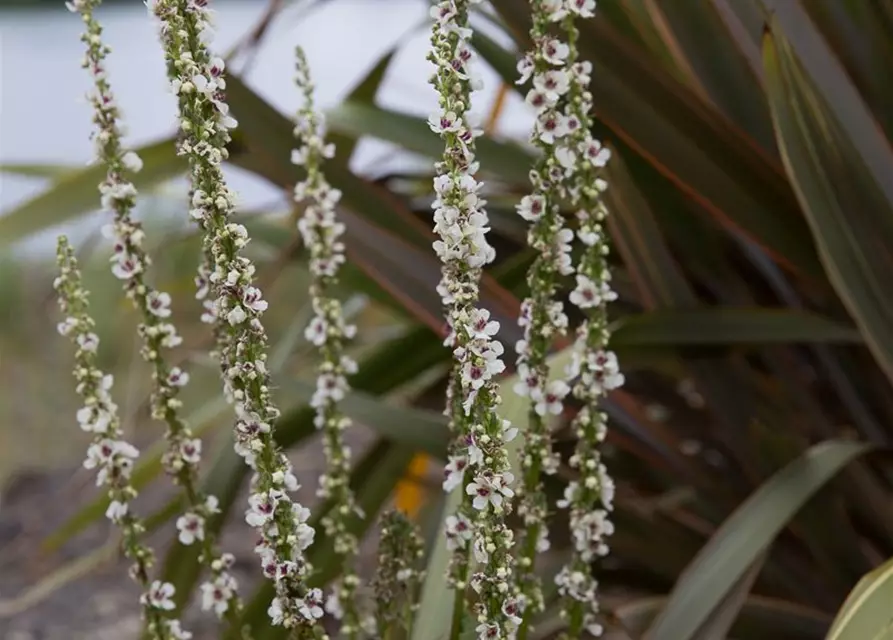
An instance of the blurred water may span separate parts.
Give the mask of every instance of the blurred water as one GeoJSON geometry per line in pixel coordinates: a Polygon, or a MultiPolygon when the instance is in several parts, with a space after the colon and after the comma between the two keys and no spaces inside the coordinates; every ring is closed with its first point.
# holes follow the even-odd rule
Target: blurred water
{"type": "MultiPolygon", "coordinates": [[[[294,2],[280,14],[257,53],[244,81],[285,114],[295,110],[298,96],[293,84],[293,50],[296,43],[303,44],[315,75],[320,106],[334,106],[396,42],[401,46],[380,91],[379,105],[427,116],[437,105],[427,80],[431,68],[424,55],[428,43],[427,0],[331,0],[308,12],[305,2],[294,2]]],[[[78,64],[82,54],[80,19],[66,11],[61,0],[57,10],[0,10],[0,163],[50,163],[84,165],[91,159],[89,107],[83,97],[90,80],[78,64]]],[[[174,98],[166,91],[165,71],[154,27],[141,1],[133,0],[133,6],[104,7],[98,15],[105,26],[104,37],[114,50],[108,61],[109,75],[126,119],[129,145],[138,146],[172,134],[175,114],[174,98]]],[[[225,52],[261,17],[267,0],[218,0],[216,51],[225,52]]],[[[0,174],[0,214],[41,192],[47,181],[0,174]]],[[[389,146],[375,141],[363,141],[354,159],[357,170],[378,172],[412,160],[388,154],[389,146]]],[[[230,171],[232,182],[247,207],[262,206],[284,196],[258,179],[237,171],[230,171]]],[[[523,103],[511,95],[499,133],[522,136],[528,122],[523,103]]],[[[26,253],[47,251],[60,227],[25,244],[26,253]]],[[[491,104],[496,87],[495,74],[484,72],[486,87],[477,100],[486,108],[491,104]]],[[[86,230],[84,222],[63,228],[77,237],[86,230]]]]}

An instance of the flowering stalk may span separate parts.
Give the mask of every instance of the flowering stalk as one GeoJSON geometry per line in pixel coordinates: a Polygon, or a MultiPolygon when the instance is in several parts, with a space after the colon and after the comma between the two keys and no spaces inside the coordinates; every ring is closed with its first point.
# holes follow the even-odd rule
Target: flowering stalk
{"type": "Polygon", "coordinates": [[[123,176],[123,170],[138,171],[142,163],[134,151],[124,152],[121,141],[122,133],[118,122],[120,114],[104,69],[104,61],[111,50],[101,42],[102,29],[92,13],[102,0],[79,0],[68,3],[69,9],[80,14],[87,29],[82,38],[88,48],[82,65],[90,71],[95,88],[89,96],[94,108],[95,140],[99,159],[107,168],[106,180],[100,187],[103,208],[114,214],[114,223],[103,228],[106,235],[114,239],[114,253],[111,259],[113,274],[123,281],[125,293],[142,316],[138,330],[143,342],[142,355],[153,368],[152,415],[166,424],[168,449],[163,458],[164,468],[182,488],[189,508],[176,522],[181,543],[188,545],[198,541],[200,546],[199,560],[209,571],[212,579],[202,584],[203,610],[213,609],[218,616],[226,615],[230,623],[238,620],[241,609],[236,580],[228,570],[235,558],[230,554],[221,554],[213,535],[206,527],[207,520],[219,511],[216,497],[206,494],[198,487],[197,478],[202,443],[193,434],[180,415],[181,402],[177,396],[190,378],[180,367],[169,367],[163,352],[183,342],[174,325],[167,320],[171,315],[169,294],[156,290],[146,283],[145,274],[151,262],[143,247],[144,234],[140,224],[130,217],[136,200],[136,188],[123,176]]]}
{"type": "Polygon", "coordinates": [[[381,537],[379,546],[377,575],[373,584],[376,598],[375,617],[375,638],[386,640],[409,637],[414,616],[418,608],[418,597],[425,572],[418,569],[419,562],[424,556],[424,545],[417,529],[404,513],[391,511],[382,516],[381,537]]]}
{"type": "Polygon", "coordinates": [[[573,232],[565,227],[558,203],[566,194],[563,184],[566,174],[572,171],[578,157],[570,141],[581,122],[571,114],[564,114],[571,77],[565,65],[569,54],[568,45],[550,34],[550,23],[556,5],[545,0],[531,0],[532,25],[530,33],[534,48],[518,63],[519,84],[525,84],[532,76],[533,84],[525,99],[537,112],[530,141],[540,150],[539,159],[530,174],[533,192],[523,198],[517,208],[519,215],[530,223],[527,242],[538,253],[526,276],[530,295],[522,303],[519,323],[525,334],[516,346],[519,382],[515,388],[517,394],[531,398],[522,461],[523,480],[518,509],[525,527],[518,576],[519,589],[524,602],[524,619],[518,634],[519,640],[526,638],[532,616],[542,611],[544,606],[541,582],[535,571],[535,557],[550,548],[545,523],[548,512],[541,475],[557,471],[558,460],[552,451],[548,417],[562,414],[564,397],[571,391],[564,379],[551,380],[547,357],[556,337],[563,335],[569,325],[562,302],[556,298],[559,276],[572,275],[571,246],[573,232]]]}
{"type": "MultiPolygon", "coordinates": [[[[202,247],[202,259],[194,280],[196,289],[195,298],[201,302],[203,311],[200,318],[203,323],[211,325],[213,334],[213,346],[209,354],[211,358],[219,360],[219,352],[223,347],[223,343],[228,337],[225,320],[218,317],[214,301],[210,294],[210,276],[213,270],[213,257],[210,244],[204,240],[202,247]]],[[[168,21],[160,21],[160,38],[165,51],[174,51],[178,45],[175,39],[178,18],[171,8],[159,5],[157,0],[146,0],[150,12],[157,17],[160,10],[169,12],[168,21]]],[[[175,79],[179,73],[176,59],[166,55],[165,59],[168,78],[175,79]]],[[[182,113],[189,109],[189,97],[184,93],[177,93],[178,110],[182,113]]],[[[227,116],[226,121],[228,127],[236,126],[235,120],[227,116]]],[[[194,198],[194,185],[190,183],[189,199],[194,198]]],[[[226,399],[231,404],[235,401],[231,396],[227,395],[226,399]]],[[[221,60],[218,69],[222,72],[224,66],[221,60]]],[[[201,229],[200,219],[195,221],[201,229]]]]}
{"type": "Polygon", "coordinates": [[[106,486],[110,502],[105,516],[122,530],[124,554],[134,562],[129,574],[143,591],[140,601],[148,635],[155,640],[188,640],[193,634],[182,629],[179,621],[166,613],[176,608],[172,599],[176,589],[170,583],[150,580],[149,571],[154,563],[154,554],[140,539],[145,530],[143,523],[129,508],[137,493],[131,482],[131,473],[139,451],[123,439],[116,405],[111,398],[112,376],[104,373],[95,365],[99,339],[94,332],[95,323],[88,312],[88,293],[83,287],[77,261],[65,236],[59,236],[56,258],[61,272],[54,282],[54,288],[58,291],[60,308],[65,318],[58,326],[59,333],[70,338],[76,349],[74,374],[77,384],[76,391],[85,403],[76,416],[82,429],[94,435],[83,467],[97,470],[97,486],[106,486]]]}
{"type": "Polygon", "coordinates": [[[576,284],[570,300],[585,313],[586,319],[578,328],[572,361],[567,370],[569,379],[577,379],[572,394],[584,404],[571,425],[577,438],[577,446],[569,464],[579,472],[579,479],[570,482],[558,506],[570,510],[570,528],[573,541],[572,557],[556,578],[568,626],[565,638],[576,639],[587,633],[597,637],[604,631],[598,620],[597,582],[591,571],[592,562],[608,553],[606,539],[615,529],[608,517],[613,508],[614,484],[601,459],[600,447],[606,435],[607,416],[600,408],[601,401],[609,391],[622,385],[624,381],[615,354],[608,349],[609,338],[607,304],[618,297],[610,286],[609,249],[604,222],[608,213],[600,195],[608,185],[599,175],[611,156],[609,150],[591,136],[592,95],[589,90],[592,63],[578,60],[576,17],[592,18],[595,6],[595,0],[573,0],[563,7],[557,1],[549,19],[560,22],[569,45],[568,66],[571,72],[566,118],[577,120],[580,125],[569,137],[569,151],[579,157],[566,177],[568,196],[577,213],[579,224],[577,235],[585,247],[577,267],[576,284]]]}
{"type": "Polygon", "coordinates": [[[479,85],[471,68],[473,55],[468,43],[472,33],[468,25],[469,0],[442,0],[430,10],[434,21],[429,59],[437,68],[431,80],[439,95],[440,112],[429,117],[429,127],[443,139],[446,148],[441,161],[436,164],[434,215],[435,229],[439,236],[433,247],[443,263],[442,279],[437,288],[444,302],[449,333],[445,343],[453,348],[454,364],[449,385],[447,413],[457,437],[446,469],[445,490],[450,491],[462,484],[465,495],[460,510],[447,521],[448,545],[456,552],[450,570],[451,585],[457,590],[451,638],[459,637],[470,561],[467,548],[470,539],[477,568],[468,581],[479,597],[475,608],[479,638],[509,639],[521,620],[519,602],[510,591],[513,569],[511,551],[514,536],[505,522],[514,493],[505,444],[518,432],[496,415],[500,398],[494,377],[504,370],[502,345],[493,339],[499,328],[486,309],[477,308],[481,270],[496,254],[487,241],[488,220],[475,176],[477,169],[473,130],[468,117],[471,90],[479,85]]]}
{"type": "Polygon", "coordinates": [[[193,190],[191,215],[202,227],[206,253],[213,258],[213,269],[207,279],[214,298],[214,312],[227,336],[218,345],[218,356],[224,376],[224,392],[233,401],[236,414],[236,450],[255,471],[246,519],[262,536],[257,548],[264,574],[274,582],[276,595],[268,610],[273,623],[293,630],[293,638],[326,638],[319,620],[323,615],[321,590],[308,588],[305,581],[309,566],[302,553],[313,541],[315,531],[306,523],[310,510],[292,501],[288,493],[299,488],[289,462],[273,439],[272,424],[281,414],[272,400],[267,362],[267,337],[260,318],[267,307],[260,290],[253,285],[254,265],[240,254],[249,241],[245,227],[229,221],[235,207],[235,194],[228,188],[220,166],[228,156],[229,130],[236,126],[225,101],[224,62],[210,55],[206,43],[210,40],[211,26],[207,0],[154,0],[149,7],[160,22],[173,93],[179,97],[181,137],[177,152],[189,158],[193,190]]]}
{"type": "Polygon", "coordinates": [[[323,159],[334,157],[334,145],[325,143],[325,118],[315,110],[313,99],[314,87],[304,52],[299,46],[296,51],[296,81],[305,101],[297,115],[294,133],[300,146],[292,152],[292,162],[306,169],[306,179],[295,185],[294,196],[296,203],[307,203],[298,225],[305,247],[309,250],[312,278],[310,292],[315,315],[306,329],[305,337],[318,347],[321,360],[318,371],[317,388],[310,402],[316,413],[313,423],[323,431],[327,469],[320,480],[319,496],[332,502],[333,507],[322,523],[343,568],[339,584],[327,600],[326,609],[342,622],[341,633],[348,638],[357,638],[361,628],[356,602],[356,592],[359,582],[354,566],[358,548],[357,536],[351,531],[353,522],[360,512],[350,485],[350,450],[343,435],[352,423],[338,405],[349,390],[347,376],[357,372],[357,363],[345,353],[345,343],[356,334],[356,326],[346,324],[341,302],[334,293],[340,266],[345,262],[344,245],[339,239],[345,231],[345,225],[337,220],[335,208],[342,194],[328,183],[322,170],[323,159]]]}

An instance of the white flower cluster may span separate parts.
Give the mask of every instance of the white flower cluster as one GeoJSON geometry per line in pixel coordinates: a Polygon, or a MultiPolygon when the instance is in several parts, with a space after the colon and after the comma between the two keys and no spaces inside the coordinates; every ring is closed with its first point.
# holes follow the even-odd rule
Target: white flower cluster
{"type": "Polygon", "coordinates": [[[171,297],[146,283],[145,276],[151,262],[143,247],[144,233],[140,225],[130,217],[138,194],[132,183],[125,178],[122,169],[138,172],[143,164],[133,151],[124,152],[121,141],[120,114],[104,68],[104,61],[111,50],[101,42],[101,27],[92,14],[98,0],[69,4],[69,10],[80,12],[87,30],[82,39],[88,47],[82,66],[90,71],[94,87],[89,99],[94,108],[95,140],[98,159],[107,167],[107,178],[100,186],[103,208],[114,215],[114,222],[103,227],[104,236],[113,240],[112,273],[124,282],[125,293],[142,316],[138,330],[143,342],[141,352],[144,359],[152,365],[154,386],[152,401],[153,417],[166,423],[168,450],[163,459],[164,466],[175,482],[182,485],[189,509],[176,523],[182,544],[201,543],[200,561],[210,570],[212,580],[202,585],[203,593],[213,596],[203,598],[204,609],[213,609],[219,617],[230,610],[236,615],[241,608],[234,576],[225,569],[232,563],[230,554],[221,554],[212,536],[205,533],[205,521],[218,511],[216,498],[203,493],[197,485],[197,471],[200,461],[201,443],[180,416],[181,401],[177,397],[181,389],[188,383],[189,375],[178,367],[169,367],[162,350],[178,346],[182,341],[171,321],[171,297]]]}
{"type": "Polygon", "coordinates": [[[454,366],[446,410],[458,438],[446,468],[444,487],[448,492],[463,484],[465,499],[459,512],[447,521],[448,544],[455,553],[449,577],[460,594],[469,582],[478,595],[476,609],[479,638],[511,638],[520,622],[518,601],[510,591],[513,578],[512,555],[513,533],[504,523],[515,493],[505,445],[518,431],[497,417],[496,408],[500,400],[494,378],[504,370],[502,345],[494,339],[499,327],[487,310],[477,308],[481,269],[495,258],[495,250],[487,243],[488,219],[475,175],[478,169],[473,138],[479,133],[473,129],[468,118],[471,91],[481,86],[473,67],[474,56],[468,43],[472,33],[468,25],[469,0],[443,0],[430,9],[434,20],[430,60],[437,68],[431,80],[439,95],[440,111],[429,118],[429,127],[443,139],[446,152],[436,166],[434,214],[434,228],[439,237],[433,247],[443,263],[443,278],[438,286],[446,311],[449,332],[445,344],[453,349],[454,366]],[[470,577],[469,541],[477,568],[470,577]]]}
{"type": "Polygon", "coordinates": [[[306,178],[295,185],[294,196],[296,203],[305,205],[298,226],[305,248],[309,251],[312,279],[310,291],[314,316],[305,331],[305,338],[318,347],[320,358],[316,390],[310,402],[316,413],[314,420],[316,427],[322,430],[327,467],[320,480],[318,495],[334,502],[331,510],[322,523],[335,551],[341,558],[342,573],[338,584],[328,599],[326,609],[336,617],[343,620],[341,631],[347,638],[355,638],[360,629],[361,621],[357,610],[355,593],[360,581],[353,566],[359,542],[350,527],[360,512],[349,483],[351,452],[342,434],[353,424],[338,405],[350,388],[346,377],[357,372],[357,364],[345,351],[346,343],[356,334],[356,326],[345,323],[342,303],[333,293],[340,267],[345,261],[345,248],[341,239],[346,226],[337,220],[335,208],[342,193],[328,184],[322,168],[323,161],[334,156],[334,145],[325,143],[325,117],[315,110],[313,100],[314,87],[304,52],[299,46],[296,52],[297,85],[303,94],[304,103],[297,116],[294,133],[300,145],[292,153],[292,162],[306,170],[306,178]]]}
{"type": "MultiPolygon", "coordinates": [[[[94,436],[82,466],[97,472],[97,485],[106,487],[110,501],[105,516],[122,530],[124,553],[134,562],[130,574],[143,590],[140,600],[149,635],[154,640],[188,640],[193,635],[182,628],[179,620],[169,617],[168,611],[175,609],[173,585],[156,580],[150,581],[149,573],[154,561],[154,554],[140,539],[146,528],[129,507],[138,494],[130,481],[138,450],[123,439],[116,405],[111,396],[113,378],[99,369],[96,364],[99,339],[94,331],[95,323],[88,313],[88,295],[82,284],[77,262],[67,239],[63,235],[58,240],[57,257],[60,273],[54,282],[64,320],[57,325],[59,333],[70,338],[76,349],[74,374],[77,383],[76,391],[85,404],[77,413],[77,420],[82,429],[94,436]]],[[[81,4],[89,9],[93,4],[81,4]]]]}
{"type": "Polygon", "coordinates": [[[524,100],[536,111],[531,141],[540,151],[539,159],[530,174],[533,192],[523,197],[517,208],[519,215],[530,223],[528,242],[537,256],[528,273],[529,297],[522,302],[519,324],[525,333],[516,346],[519,382],[515,387],[515,393],[530,399],[530,416],[522,459],[523,484],[518,509],[525,527],[518,579],[519,589],[526,604],[525,629],[530,616],[543,610],[544,604],[540,581],[535,570],[536,555],[550,548],[545,523],[548,510],[542,479],[543,474],[555,474],[559,460],[552,450],[549,418],[563,413],[565,398],[572,389],[564,379],[552,379],[547,357],[556,340],[567,332],[568,318],[558,294],[560,278],[574,274],[571,255],[574,232],[565,226],[558,204],[569,195],[564,181],[573,174],[583,152],[577,138],[582,124],[570,101],[573,71],[568,62],[574,44],[554,36],[552,25],[574,13],[586,13],[585,2],[531,2],[532,24],[530,34],[533,47],[518,64],[519,86],[533,80],[524,100]]]}
{"type": "Polygon", "coordinates": [[[250,240],[244,226],[229,221],[235,205],[235,194],[227,187],[221,165],[228,155],[229,130],[236,125],[225,100],[224,62],[210,55],[207,46],[212,34],[207,0],[153,0],[148,7],[159,20],[172,89],[179,101],[181,137],[177,152],[189,158],[192,175],[191,215],[203,228],[206,254],[211,260],[205,282],[199,282],[213,297],[213,314],[218,320],[218,329],[226,332],[217,351],[224,377],[224,390],[236,411],[236,450],[255,471],[246,519],[262,536],[256,548],[265,575],[275,583],[276,595],[268,611],[274,624],[294,629],[296,638],[324,638],[319,621],[323,614],[319,590],[306,588],[305,578],[309,568],[303,554],[314,538],[314,530],[308,525],[309,511],[288,496],[299,487],[290,463],[274,442],[272,425],[280,414],[272,399],[267,361],[267,337],[260,318],[268,305],[253,282],[255,267],[241,252],[250,240]]]}
{"type": "MultiPolygon", "coordinates": [[[[587,317],[577,330],[573,358],[567,370],[568,379],[575,382],[572,394],[584,404],[572,423],[578,445],[569,462],[579,473],[579,480],[571,481],[557,507],[569,509],[573,551],[572,558],[555,579],[564,601],[564,614],[569,622],[568,637],[579,637],[584,630],[595,637],[603,633],[598,618],[597,582],[591,571],[592,561],[609,553],[606,540],[614,531],[609,516],[613,508],[614,484],[601,459],[600,447],[605,437],[607,417],[600,407],[601,399],[624,383],[615,354],[608,350],[609,339],[607,305],[618,297],[610,287],[610,273],[607,258],[609,249],[604,222],[608,213],[600,195],[608,186],[599,174],[610,158],[610,152],[591,136],[593,98],[589,90],[592,63],[578,60],[578,50],[571,46],[566,61],[568,72],[558,83],[567,85],[567,107],[558,124],[567,130],[563,137],[566,155],[569,159],[562,177],[567,199],[577,210],[578,225],[577,236],[585,248],[576,269],[576,286],[569,299],[587,317]]],[[[580,35],[573,19],[592,17],[595,6],[594,0],[553,1],[546,3],[551,10],[549,20],[561,23],[568,43],[576,43],[580,35]]]]}

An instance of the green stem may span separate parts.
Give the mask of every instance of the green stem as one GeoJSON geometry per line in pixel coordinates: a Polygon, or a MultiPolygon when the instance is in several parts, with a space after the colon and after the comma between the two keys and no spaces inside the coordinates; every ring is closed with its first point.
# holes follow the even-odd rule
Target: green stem
{"type": "Polygon", "coordinates": [[[463,563],[459,570],[460,579],[463,586],[462,590],[456,589],[452,615],[451,628],[449,640],[459,640],[462,633],[462,629],[465,610],[465,593],[470,565],[470,556],[466,555],[463,563]]]}

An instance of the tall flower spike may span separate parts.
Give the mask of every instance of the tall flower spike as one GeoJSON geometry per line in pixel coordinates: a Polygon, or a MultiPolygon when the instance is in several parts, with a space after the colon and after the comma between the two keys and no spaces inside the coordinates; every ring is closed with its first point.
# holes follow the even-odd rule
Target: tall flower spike
{"type": "Polygon", "coordinates": [[[570,296],[570,301],[582,310],[587,319],[578,327],[572,362],[567,371],[569,379],[576,379],[572,394],[584,404],[571,425],[579,442],[569,464],[579,472],[579,480],[571,481],[557,506],[569,509],[573,545],[571,559],[555,579],[564,603],[563,612],[568,622],[567,639],[581,638],[584,631],[594,636],[602,635],[602,627],[599,623],[598,584],[591,571],[592,563],[609,552],[606,540],[615,529],[609,517],[613,508],[614,484],[602,461],[600,449],[606,433],[607,416],[600,408],[601,401],[609,391],[622,385],[624,381],[615,354],[608,350],[608,323],[607,304],[618,297],[610,288],[609,249],[605,226],[607,211],[601,196],[608,184],[599,176],[611,154],[591,134],[592,97],[589,88],[592,64],[578,59],[576,18],[591,18],[594,2],[569,2],[566,11],[554,11],[550,17],[552,21],[560,23],[568,41],[569,97],[564,117],[578,121],[579,125],[567,138],[566,153],[574,155],[576,159],[566,177],[568,199],[577,210],[579,224],[577,236],[585,247],[576,270],[576,286],[570,296]]]}
{"type": "Polygon", "coordinates": [[[154,563],[154,553],[140,540],[146,528],[129,507],[138,494],[131,482],[132,469],[138,454],[137,449],[123,439],[116,405],[111,396],[113,378],[100,370],[95,361],[100,340],[94,331],[95,324],[88,312],[88,293],[83,287],[77,262],[73,250],[64,236],[59,236],[56,259],[61,273],[54,282],[64,320],[57,325],[59,333],[70,338],[76,350],[74,375],[77,383],[76,390],[85,403],[77,413],[77,420],[83,430],[94,435],[83,466],[97,471],[97,486],[106,486],[110,503],[105,516],[121,529],[123,539],[122,544],[125,555],[134,562],[129,573],[142,590],[140,601],[148,635],[155,640],[188,640],[193,634],[182,629],[179,620],[170,617],[168,612],[175,608],[173,584],[150,579],[150,570],[154,563]]]}
{"type": "Polygon", "coordinates": [[[224,376],[224,392],[233,402],[237,417],[235,432],[237,451],[255,471],[246,519],[262,536],[257,548],[264,574],[273,581],[276,594],[268,610],[273,623],[292,629],[295,639],[326,638],[319,619],[323,616],[321,590],[308,588],[305,581],[309,567],[303,552],[313,541],[315,531],[307,524],[310,510],[292,501],[288,493],[299,488],[289,461],[275,443],[271,427],[280,414],[272,399],[267,362],[267,337],[260,318],[268,305],[253,282],[255,267],[241,252],[249,241],[245,227],[230,221],[236,196],[227,186],[221,164],[228,156],[229,130],[237,125],[225,104],[224,60],[210,56],[206,43],[212,38],[208,0],[154,0],[149,7],[161,23],[161,33],[173,90],[179,99],[181,137],[177,152],[189,158],[192,183],[191,216],[202,225],[206,254],[213,259],[213,269],[207,277],[214,300],[214,313],[221,321],[218,326],[227,333],[219,344],[218,356],[224,376]]]}
{"type": "Polygon", "coordinates": [[[89,97],[94,108],[95,140],[98,158],[107,170],[106,180],[100,187],[103,208],[114,214],[114,222],[104,227],[104,233],[114,241],[114,253],[111,259],[113,273],[123,281],[125,293],[142,317],[138,330],[143,342],[141,354],[152,367],[154,387],[152,399],[152,417],[166,424],[168,449],[163,459],[164,467],[174,481],[182,487],[188,509],[177,521],[180,542],[187,545],[198,542],[200,549],[199,560],[209,572],[210,579],[202,585],[202,607],[233,622],[239,619],[241,608],[235,577],[228,571],[235,557],[220,552],[213,534],[206,526],[208,519],[218,512],[216,497],[204,493],[198,485],[197,478],[202,443],[193,434],[180,415],[181,402],[178,398],[179,392],[188,383],[189,375],[179,368],[169,366],[163,351],[181,344],[182,340],[170,321],[170,296],[151,287],[144,279],[151,260],[143,248],[144,233],[139,223],[130,218],[137,194],[133,184],[126,179],[124,170],[138,171],[142,163],[134,152],[123,152],[119,122],[120,114],[105,72],[104,62],[111,50],[101,42],[102,29],[92,13],[101,0],[87,0],[69,5],[72,11],[79,12],[87,28],[82,39],[88,47],[82,66],[90,71],[95,86],[89,97]]]}
{"type": "MultiPolygon", "coordinates": [[[[211,325],[213,334],[213,346],[209,354],[214,359],[220,360],[220,351],[225,348],[224,343],[229,337],[226,327],[226,319],[218,317],[216,306],[211,290],[210,276],[213,271],[214,260],[210,243],[205,240],[202,247],[202,259],[194,280],[196,289],[195,298],[201,302],[203,311],[200,318],[202,322],[211,325]]],[[[166,52],[175,50],[178,45],[176,40],[178,19],[174,3],[162,3],[157,0],[145,0],[150,12],[157,17],[163,13],[167,13],[167,19],[159,21],[160,40],[166,52]]],[[[179,74],[178,60],[166,54],[165,59],[168,77],[173,83],[179,74]]],[[[176,91],[179,113],[188,112],[190,97],[187,93],[176,91]]],[[[226,129],[236,126],[236,121],[226,115],[226,129]]],[[[191,202],[195,196],[195,185],[191,183],[189,197],[191,202]]],[[[226,399],[231,405],[235,401],[226,387],[226,399]]],[[[201,229],[201,220],[197,218],[193,219],[201,229]]],[[[226,112],[226,104],[221,106],[226,112]]],[[[228,135],[224,140],[229,141],[228,135]]],[[[225,372],[222,373],[225,381],[225,372]]],[[[194,209],[193,214],[198,215],[194,209]]]]}
{"type": "Polygon", "coordinates": [[[453,349],[454,358],[446,411],[457,437],[446,468],[445,490],[450,491],[461,485],[464,499],[459,511],[447,520],[448,546],[455,552],[449,576],[457,595],[450,638],[459,637],[467,583],[479,594],[475,608],[479,638],[508,639],[520,622],[518,601],[509,590],[513,580],[512,555],[513,536],[505,521],[511,505],[513,480],[505,445],[517,432],[496,415],[500,398],[494,377],[503,371],[502,345],[494,339],[500,325],[490,319],[488,310],[477,307],[481,270],[496,254],[485,238],[489,227],[479,183],[474,178],[478,165],[475,156],[474,131],[468,117],[471,92],[479,84],[472,69],[473,55],[468,43],[472,33],[468,23],[469,0],[443,0],[430,9],[434,21],[429,59],[437,68],[431,80],[439,95],[440,111],[429,118],[430,129],[441,136],[446,148],[441,161],[436,164],[434,215],[434,230],[440,236],[433,246],[442,263],[442,279],[438,287],[445,307],[449,334],[445,343],[453,349]],[[469,542],[477,568],[469,579],[469,542]]]}
{"type": "Polygon", "coordinates": [[[346,323],[341,302],[334,293],[340,267],[345,262],[344,245],[339,239],[345,231],[345,225],[337,220],[335,208],[342,194],[328,183],[322,169],[323,160],[334,156],[334,145],[325,143],[325,117],[315,111],[313,99],[314,87],[305,53],[299,46],[296,50],[296,82],[303,95],[304,103],[297,115],[294,133],[299,144],[292,154],[292,162],[306,169],[306,178],[295,186],[294,197],[298,204],[306,204],[298,225],[305,248],[309,251],[312,277],[310,292],[315,315],[306,329],[304,336],[318,348],[321,361],[318,371],[317,388],[310,402],[316,413],[314,423],[323,433],[327,469],[320,480],[319,497],[333,501],[333,507],[322,523],[335,551],[341,557],[342,574],[338,584],[327,600],[326,609],[342,621],[341,634],[348,638],[357,638],[361,627],[356,604],[356,592],[359,580],[354,567],[359,542],[350,527],[360,513],[350,484],[350,452],[343,435],[352,422],[341,410],[339,402],[350,389],[346,377],[357,372],[357,363],[345,353],[345,344],[356,334],[356,327],[346,323]]]}
{"type": "Polygon", "coordinates": [[[527,242],[536,252],[537,257],[527,273],[529,296],[522,303],[519,324],[523,330],[523,338],[516,345],[519,382],[515,388],[517,393],[530,399],[529,415],[522,457],[523,484],[519,492],[518,512],[525,526],[518,572],[519,589],[524,605],[523,622],[518,634],[519,640],[526,638],[532,616],[542,611],[544,606],[541,584],[535,570],[535,557],[549,548],[546,524],[547,502],[543,489],[542,475],[556,472],[557,460],[552,450],[549,419],[562,413],[564,399],[571,389],[563,379],[551,380],[547,356],[556,338],[565,333],[568,323],[561,300],[557,299],[558,278],[573,273],[570,254],[573,232],[565,227],[559,208],[560,199],[564,197],[563,180],[576,161],[576,154],[569,149],[568,139],[580,126],[579,120],[562,113],[567,105],[570,75],[566,65],[568,45],[550,34],[550,7],[542,0],[532,0],[532,25],[530,33],[534,48],[518,63],[519,84],[525,84],[532,76],[532,86],[526,94],[526,101],[536,112],[531,141],[540,150],[540,157],[530,175],[532,192],[523,198],[517,208],[519,215],[530,223],[527,242]]]}
{"type": "Polygon", "coordinates": [[[379,545],[377,573],[373,586],[375,594],[374,637],[382,639],[409,637],[413,619],[418,607],[418,598],[425,572],[419,569],[419,563],[424,557],[424,545],[416,527],[405,514],[398,511],[389,511],[381,519],[381,537],[379,545]]]}

